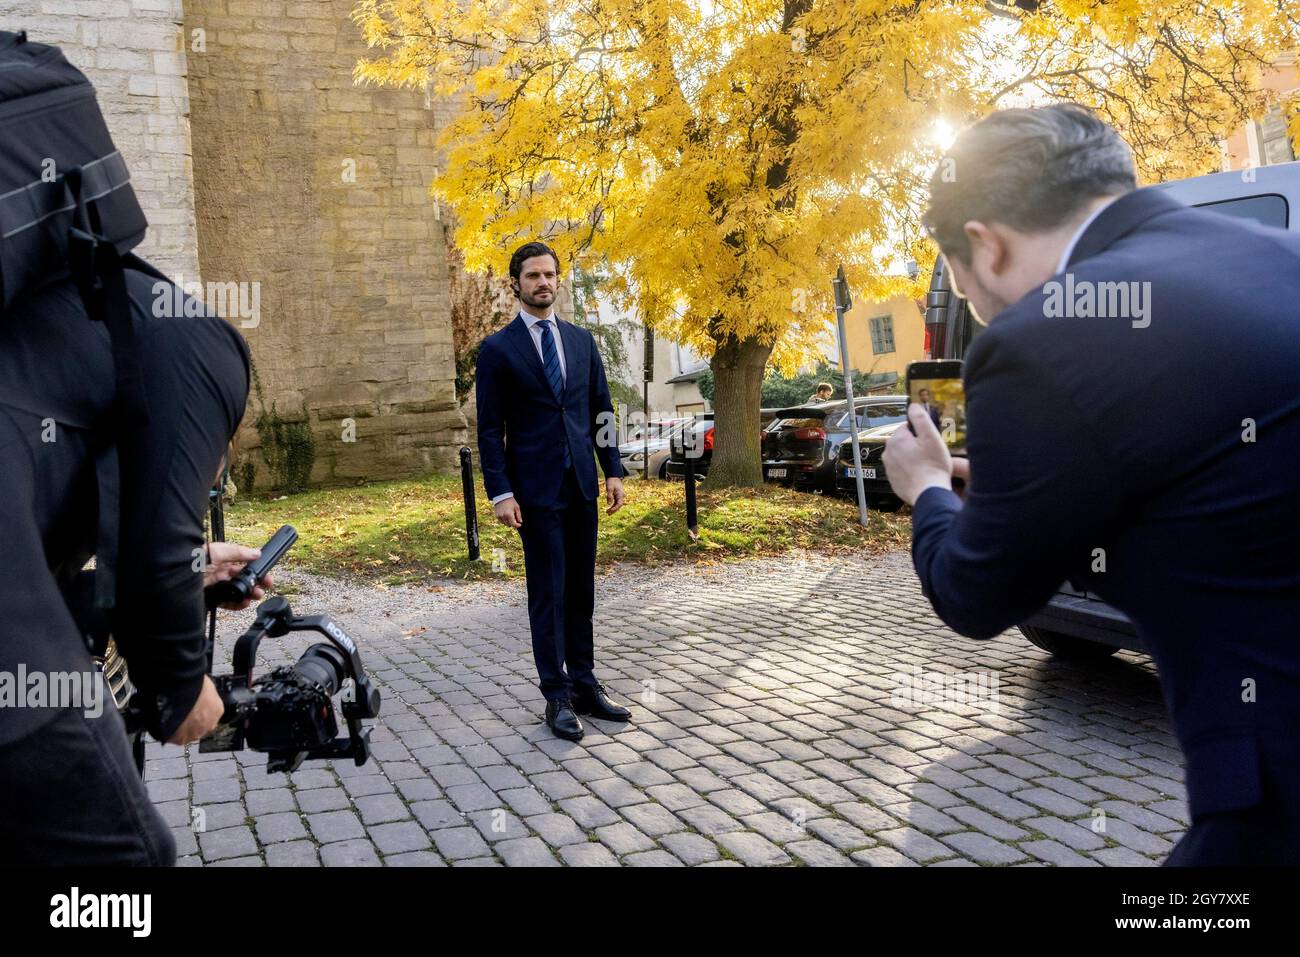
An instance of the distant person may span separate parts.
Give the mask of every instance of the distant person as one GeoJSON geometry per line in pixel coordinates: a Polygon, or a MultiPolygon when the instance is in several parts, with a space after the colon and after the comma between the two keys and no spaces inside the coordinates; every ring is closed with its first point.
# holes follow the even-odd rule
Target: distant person
{"type": "Polygon", "coordinates": [[[616,441],[598,442],[599,415],[612,416],[612,403],[604,367],[592,334],[557,317],[553,308],[559,281],[559,259],[550,247],[534,241],[519,247],[510,258],[509,276],[522,308],[512,322],[482,342],[477,363],[478,444],[485,487],[499,522],[518,530],[523,544],[532,647],[541,692],[546,700],[545,722],[558,737],[578,741],[585,732],[578,713],[613,721],[629,721],[631,711],[611,700],[594,674],[594,573],[598,527],[596,457],[604,471],[608,515],[624,506],[623,474],[616,441]]]}
{"type": "Polygon", "coordinates": [[[923,388],[918,391],[918,402],[922,407],[935,426],[936,430],[941,429],[941,423],[939,410],[937,406],[932,403],[929,389],[923,388]]]}
{"type": "Polygon", "coordinates": [[[1128,615],[1155,662],[1183,755],[1191,826],[1165,863],[1183,865],[1300,865],[1300,503],[1300,236],[1184,205],[1157,189],[1136,189],[1132,152],[1114,131],[1081,106],[997,111],[963,132],[948,153],[958,177],[933,176],[926,223],[949,263],[956,285],[988,328],[973,340],[965,364],[968,459],[953,459],[919,403],[908,408],[916,433],[900,428],[888,440],[884,463],[894,492],[913,506],[913,561],[924,591],[941,619],[964,636],[988,639],[1035,614],[1065,579],[1081,584],[1128,615]],[[1063,286],[1111,304],[1087,318],[1059,307],[1063,286]],[[969,479],[964,501],[950,490],[953,474],[969,479]]]}
{"type": "Polygon", "coordinates": [[[831,384],[826,382],[822,382],[817,385],[815,392],[806,400],[810,403],[830,401],[833,395],[833,388],[831,384]]]}

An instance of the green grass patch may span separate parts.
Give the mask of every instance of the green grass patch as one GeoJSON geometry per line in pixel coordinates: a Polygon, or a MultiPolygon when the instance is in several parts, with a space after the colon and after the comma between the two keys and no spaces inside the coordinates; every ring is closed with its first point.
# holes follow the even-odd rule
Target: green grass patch
{"type": "MultiPolygon", "coordinates": [[[[467,559],[460,475],[434,475],[425,478],[305,492],[273,500],[255,498],[239,500],[227,507],[227,539],[260,546],[280,524],[294,524],[301,536],[285,565],[315,573],[356,577],[387,584],[412,583],[441,578],[473,579],[522,576],[525,567],[518,532],[498,524],[479,482],[476,498],[482,560],[472,563],[467,559]]],[[[685,527],[684,490],[681,482],[627,480],[628,504],[613,516],[606,515],[602,491],[597,566],[620,562],[655,564],[683,561],[707,563],[781,554],[800,548],[825,552],[878,551],[907,544],[911,523],[906,515],[871,512],[868,530],[858,526],[855,503],[770,486],[748,489],[698,490],[700,537],[692,542],[685,527]]]]}

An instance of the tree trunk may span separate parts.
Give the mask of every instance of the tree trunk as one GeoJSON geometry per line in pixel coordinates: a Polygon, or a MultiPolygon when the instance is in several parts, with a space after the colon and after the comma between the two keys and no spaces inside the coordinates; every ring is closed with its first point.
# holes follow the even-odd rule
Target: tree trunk
{"type": "Polygon", "coordinates": [[[708,473],[708,486],[760,486],[763,482],[760,452],[760,422],[761,388],[765,365],[773,347],[753,339],[737,339],[732,335],[719,346],[710,363],[714,376],[714,446],[708,473]]]}

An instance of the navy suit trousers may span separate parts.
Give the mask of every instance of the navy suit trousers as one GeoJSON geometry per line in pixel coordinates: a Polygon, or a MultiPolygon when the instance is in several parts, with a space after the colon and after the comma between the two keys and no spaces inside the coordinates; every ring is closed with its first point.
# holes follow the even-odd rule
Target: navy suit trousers
{"type": "Polygon", "coordinates": [[[572,467],[565,472],[560,500],[556,507],[521,507],[522,523],[519,530],[524,552],[529,615],[534,657],[542,694],[548,701],[570,697],[574,686],[590,688],[596,683],[593,673],[594,644],[592,619],[594,608],[594,575],[598,521],[597,500],[584,498],[572,467]]]}

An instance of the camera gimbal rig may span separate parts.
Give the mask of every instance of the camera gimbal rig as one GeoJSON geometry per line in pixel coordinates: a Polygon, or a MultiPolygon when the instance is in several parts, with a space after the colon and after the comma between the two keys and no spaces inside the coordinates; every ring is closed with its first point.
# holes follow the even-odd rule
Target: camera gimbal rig
{"type": "Polygon", "coordinates": [[[219,727],[200,741],[200,752],[242,750],[245,746],[268,753],[267,771],[295,771],[305,759],[352,758],[358,767],[368,761],[370,728],[361,726],[362,719],[378,717],[381,696],[365,671],[355,642],[328,615],[294,616],[286,598],[275,596],[261,603],[254,622],[235,643],[232,674],[212,677],[226,708],[219,727]],[[264,636],[279,637],[294,631],[316,631],[330,642],[313,644],[294,665],[278,667],[263,678],[252,678],[257,648],[264,636]],[[349,677],[354,683],[354,694],[344,700],[342,708],[350,736],[336,739],[337,725],[331,698],[349,677]]]}

